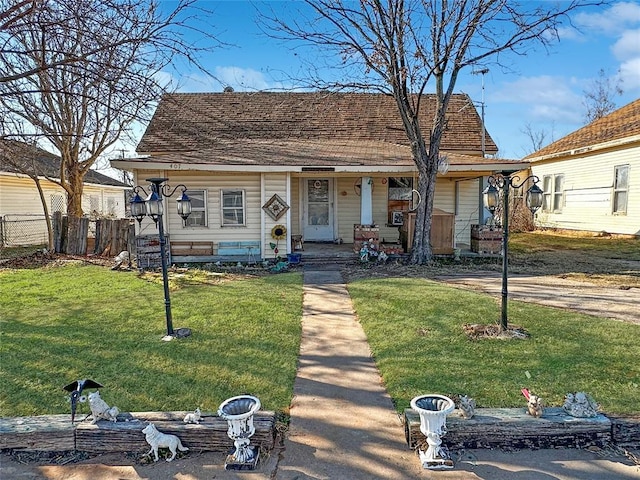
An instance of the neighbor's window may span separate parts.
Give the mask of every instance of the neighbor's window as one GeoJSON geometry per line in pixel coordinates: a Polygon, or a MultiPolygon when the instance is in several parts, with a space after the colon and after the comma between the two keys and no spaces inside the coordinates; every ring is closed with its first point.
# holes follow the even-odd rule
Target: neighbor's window
{"type": "Polygon", "coordinates": [[[221,190],[221,210],[222,226],[234,226],[245,225],[245,194],[244,190],[221,190]]]}
{"type": "Polygon", "coordinates": [[[413,177],[388,177],[388,225],[402,225],[403,221],[403,213],[410,211],[413,192],[413,177]]]}
{"type": "Polygon", "coordinates": [[[543,178],[543,205],[542,207],[543,211],[552,212],[561,212],[562,210],[564,195],[563,187],[564,183],[564,175],[545,175],[543,178]]]}
{"type": "Polygon", "coordinates": [[[615,166],[615,174],[613,196],[613,214],[626,214],[627,210],[628,185],[629,171],[629,165],[615,166]]]}
{"type": "Polygon", "coordinates": [[[184,223],[184,227],[207,227],[207,211],[206,190],[187,190],[186,194],[187,194],[191,202],[192,209],[191,213],[184,223]]]}

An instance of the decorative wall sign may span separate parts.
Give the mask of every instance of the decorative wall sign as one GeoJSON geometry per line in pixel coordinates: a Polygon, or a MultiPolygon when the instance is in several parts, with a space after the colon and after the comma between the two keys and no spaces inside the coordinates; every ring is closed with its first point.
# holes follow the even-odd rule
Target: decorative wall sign
{"type": "Polygon", "coordinates": [[[275,193],[270,199],[262,208],[273,220],[277,220],[283,216],[290,207],[275,193]]]}

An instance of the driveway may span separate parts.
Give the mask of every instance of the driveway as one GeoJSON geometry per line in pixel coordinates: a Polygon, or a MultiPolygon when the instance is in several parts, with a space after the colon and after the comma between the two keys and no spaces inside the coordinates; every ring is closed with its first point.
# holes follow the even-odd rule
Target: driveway
{"type": "MultiPolygon", "coordinates": [[[[586,282],[564,279],[557,276],[510,275],[508,279],[508,289],[509,299],[534,303],[571,310],[586,314],[625,321],[636,324],[640,324],[640,288],[625,288],[605,287],[586,282]]],[[[436,280],[458,287],[470,288],[500,297],[502,290],[502,278],[500,273],[494,272],[474,272],[457,275],[443,275],[435,277],[436,280]]]]}

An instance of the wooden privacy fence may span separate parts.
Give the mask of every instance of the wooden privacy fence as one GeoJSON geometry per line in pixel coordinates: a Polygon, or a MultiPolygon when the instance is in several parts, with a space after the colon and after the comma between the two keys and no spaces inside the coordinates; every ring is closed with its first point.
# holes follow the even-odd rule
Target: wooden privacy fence
{"type": "Polygon", "coordinates": [[[129,219],[99,219],[95,221],[95,238],[90,238],[89,233],[93,222],[87,217],[75,217],[63,215],[59,212],[54,212],[52,224],[54,241],[54,249],[56,253],[64,253],[72,255],[84,255],[91,254],[105,256],[115,256],[124,251],[133,252],[134,236],[134,228],[129,219]]]}

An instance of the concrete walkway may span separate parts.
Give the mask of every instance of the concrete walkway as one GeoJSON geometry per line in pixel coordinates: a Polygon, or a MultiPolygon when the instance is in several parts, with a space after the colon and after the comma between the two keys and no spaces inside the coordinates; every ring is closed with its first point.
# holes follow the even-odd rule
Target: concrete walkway
{"type": "Polygon", "coordinates": [[[403,426],[383,385],[369,348],[365,334],[355,318],[351,301],[340,274],[332,271],[305,271],[304,276],[304,301],[301,349],[292,405],[290,430],[285,441],[285,448],[278,466],[277,478],[283,480],[306,479],[387,479],[418,478],[421,472],[417,458],[405,443],[403,426]]]}

